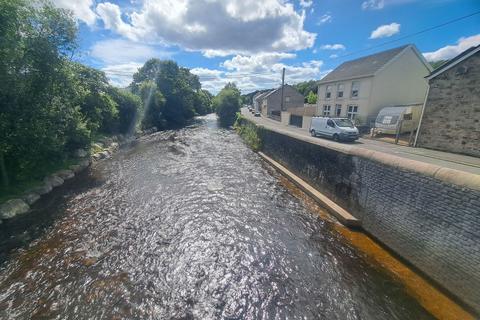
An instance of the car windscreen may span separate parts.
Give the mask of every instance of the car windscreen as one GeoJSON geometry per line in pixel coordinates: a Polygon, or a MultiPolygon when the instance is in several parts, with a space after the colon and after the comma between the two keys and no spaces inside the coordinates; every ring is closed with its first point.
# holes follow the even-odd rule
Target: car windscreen
{"type": "Polygon", "coordinates": [[[338,127],[349,127],[353,128],[354,126],[352,122],[348,119],[336,119],[334,120],[338,127]]]}

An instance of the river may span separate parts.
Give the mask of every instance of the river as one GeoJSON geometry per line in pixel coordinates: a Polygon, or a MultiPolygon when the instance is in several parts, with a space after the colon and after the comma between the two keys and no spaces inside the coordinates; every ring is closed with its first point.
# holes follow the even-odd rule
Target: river
{"type": "Polygon", "coordinates": [[[246,146],[233,131],[218,128],[215,116],[200,117],[185,129],[162,132],[142,138],[132,146],[123,149],[111,158],[94,164],[91,168],[38,202],[31,214],[0,225],[0,318],[5,319],[427,319],[432,318],[400,285],[379,268],[371,264],[335,231],[331,222],[323,219],[285,186],[280,176],[246,146]]]}

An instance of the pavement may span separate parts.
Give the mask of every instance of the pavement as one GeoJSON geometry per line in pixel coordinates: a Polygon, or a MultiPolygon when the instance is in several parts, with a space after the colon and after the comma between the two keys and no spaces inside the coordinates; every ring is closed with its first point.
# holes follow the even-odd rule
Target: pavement
{"type": "Polygon", "coordinates": [[[345,145],[366,150],[390,155],[405,159],[417,161],[433,166],[461,171],[469,174],[480,175],[480,158],[421,148],[416,148],[398,145],[376,140],[362,138],[352,143],[348,143],[336,142],[332,140],[323,138],[311,137],[309,131],[297,127],[284,125],[278,121],[273,120],[265,117],[255,117],[249,112],[247,108],[242,108],[241,112],[246,118],[255,123],[277,132],[287,134],[311,143],[325,145],[335,148],[345,149],[345,145]]]}

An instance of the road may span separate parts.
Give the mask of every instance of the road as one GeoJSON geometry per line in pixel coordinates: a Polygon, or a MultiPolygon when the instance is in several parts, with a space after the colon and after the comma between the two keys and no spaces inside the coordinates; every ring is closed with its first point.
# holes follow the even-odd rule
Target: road
{"type": "MultiPolygon", "coordinates": [[[[393,155],[407,159],[419,161],[430,164],[475,174],[480,176],[480,159],[473,157],[456,154],[421,148],[415,148],[397,145],[375,140],[361,138],[353,143],[349,143],[349,145],[369,150],[382,152],[388,154],[393,155]]],[[[309,132],[303,129],[291,126],[284,125],[277,121],[264,117],[255,117],[249,112],[247,108],[242,108],[241,112],[244,116],[258,124],[275,131],[295,134],[297,136],[301,136],[303,140],[313,143],[319,144],[319,139],[324,140],[324,138],[315,138],[310,136],[309,132]]],[[[330,143],[341,143],[327,140],[330,143]]]]}

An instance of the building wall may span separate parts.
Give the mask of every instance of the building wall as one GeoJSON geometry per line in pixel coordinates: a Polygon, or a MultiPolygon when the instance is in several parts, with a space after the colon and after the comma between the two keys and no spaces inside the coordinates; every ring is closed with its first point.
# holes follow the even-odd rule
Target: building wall
{"type": "Polygon", "coordinates": [[[480,217],[478,209],[480,205],[480,192],[445,183],[430,177],[383,164],[369,159],[345,154],[335,150],[306,142],[268,130],[261,130],[262,151],[289,169],[353,214],[362,221],[362,227],[376,238],[476,310],[480,312],[480,242],[480,217]]]}
{"type": "Polygon", "coordinates": [[[373,77],[366,77],[368,78],[363,78],[345,81],[342,81],[319,85],[317,100],[317,116],[323,116],[323,105],[331,105],[331,112],[330,116],[335,116],[335,105],[339,103],[342,107],[340,117],[347,117],[348,106],[353,105],[358,106],[358,111],[357,120],[359,124],[364,124],[367,118],[369,113],[370,97],[373,79],[373,77]],[[352,82],[357,80],[360,84],[358,97],[351,97],[352,82]],[[344,97],[341,98],[337,97],[337,92],[338,84],[344,84],[344,97]],[[326,91],[327,85],[332,85],[332,93],[330,99],[326,99],[326,91]]]}
{"type": "MultiPolygon", "coordinates": [[[[296,89],[288,85],[284,85],[284,109],[303,107],[304,103],[304,99],[303,95],[299,93],[296,89]]],[[[281,90],[277,90],[277,91],[268,96],[265,100],[267,108],[268,115],[270,115],[272,111],[281,111],[281,90]]]]}
{"type": "Polygon", "coordinates": [[[417,140],[417,146],[445,151],[470,155],[480,157],[480,51],[473,56],[434,78],[430,80],[430,89],[425,106],[424,113],[417,140]],[[457,72],[466,67],[467,73],[457,72]]]}
{"type": "Polygon", "coordinates": [[[369,120],[374,122],[379,112],[383,107],[399,105],[414,104],[418,104],[424,102],[428,86],[428,81],[424,78],[430,74],[430,70],[419,58],[411,47],[405,51],[397,58],[391,61],[385,68],[378,71],[373,80],[372,92],[369,111],[370,116],[369,120]]]}

